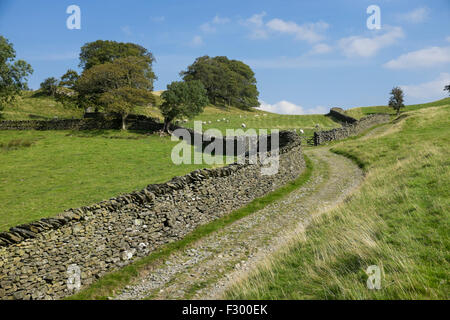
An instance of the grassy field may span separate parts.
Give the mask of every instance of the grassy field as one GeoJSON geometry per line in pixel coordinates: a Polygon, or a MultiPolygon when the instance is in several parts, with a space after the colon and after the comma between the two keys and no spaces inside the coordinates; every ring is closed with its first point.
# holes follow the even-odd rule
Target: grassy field
{"type": "MultiPolygon", "coordinates": [[[[357,119],[359,119],[367,115],[377,113],[387,113],[393,115],[397,114],[393,109],[388,106],[371,106],[369,107],[361,107],[351,108],[345,111],[347,114],[357,119]]],[[[440,100],[428,103],[423,104],[409,105],[402,109],[402,112],[412,111],[430,107],[442,106],[445,105],[450,104],[450,98],[445,98],[440,100]]]]}
{"type": "Polygon", "coordinates": [[[225,295],[230,299],[449,299],[450,249],[449,233],[450,221],[450,153],[448,148],[450,141],[450,106],[430,107],[410,112],[388,126],[382,135],[364,139],[354,139],[334,145],[332,151],[355,159],[364,169],[367,175],[362,187],[344,204],[314,220],[307,230],[288,246],[262,263],[257,270],[235,284],[225,295]],[[377,265],[382,269],[381,290],[368,290],[366,286],[367,276],[365,272],[369,265],[377,265]]]}
{"type": "Polygon", "coordinates": [[[79,118],[83,116],[83,110],[65,107],[59,102],[55,101],[55,99],[51,97],[34,95],[37,92],[24,91],[21,96],[18,96],[15,102],[10,105],[6,106],[4,110],[0,112],[0,120],[45,120],[52,119],[55,117],[67,119],[73,118],[79,118]]]}
{"type": "Polygon", "coordinates": [[[19,224],[54,215],[68,208],[87,205],[125,193],[140,189],[151,183],[165,182],[176,176],[185,174],[208,165],[174,165],[170,158],[172,147],[178,142],[172,142],[169,137],[150,136],[138,133],[111,131],[87,131],[83,132],[61,131],[0,131],[0,231],[19,224]]]}

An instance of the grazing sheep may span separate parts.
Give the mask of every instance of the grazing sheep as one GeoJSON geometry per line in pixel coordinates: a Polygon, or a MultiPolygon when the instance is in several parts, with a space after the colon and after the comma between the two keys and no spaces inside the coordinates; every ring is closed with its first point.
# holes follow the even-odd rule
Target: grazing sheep
{"type": "Polygon", "coordinates": [[[242,128],[246,128],[246,125],[243,123],[241,124],[242,128]]]}
{"type": "Polygon", "coordinates": [[[208,124],[211,124],[213,122],[209,121],[208,120],[208,124]]]}
{"type": "Polygon", "coordinates": [[[218,119],[217,118],[217,122],[220,122],[222,120],[218,119]]]}
{"type": "Polygon", "coordinates": [[[301,129],[298,131],[302,134],[304,134],[304,133],[303,129],[301,129]]]}
{"type": "Polygon", "coordinates": [[[186,123],[189,121],[186,119],[184,119],[183,122],[186,123]]]}
{"type": "Polygon", "coordinates": [[[226,121],[226,118],[223,118],[223,121],[226,121]]]}

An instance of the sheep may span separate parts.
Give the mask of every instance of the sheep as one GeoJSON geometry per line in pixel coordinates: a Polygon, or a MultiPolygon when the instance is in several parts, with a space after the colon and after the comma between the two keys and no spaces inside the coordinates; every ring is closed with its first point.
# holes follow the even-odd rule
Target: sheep
{"type": "Polygon", "coordinates": [[[217,118],[217,122],[220,122],[222,120],[218,119],[217,118]]]}
{"type": "Polygon", "coordinates": [[[246,125],[243,123],[241,124],[242,128],[246,128],[246,125]]]}
{"type": "Polygon", "coordinates": [[[299,131],[301,134],[305,134],[304,133],[303,129],[299,129],[299,131]]]}
{"type": "Polygon", "coordinates": [[[223,118],[223,121],[226,121],[226,118],[223,118]]]}
{"type": "Polygon", "coordinates": [[[186,123],[188,122],[188,119],[184,119],[183,122],[186,123]]]}
{"type": "Polygon", "coordinates": [[[209,121],[208,120],[208,124],[211,124],[213,122],[209,121]]]}

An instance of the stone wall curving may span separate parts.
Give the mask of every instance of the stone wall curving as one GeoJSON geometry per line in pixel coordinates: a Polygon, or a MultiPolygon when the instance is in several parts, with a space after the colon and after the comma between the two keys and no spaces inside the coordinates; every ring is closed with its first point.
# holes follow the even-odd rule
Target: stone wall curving
{"type": "Polygon", "coordinates": [[[348,137],[353,136],[360,134],[371,127],[379,124],[386,123],[390,121],[390,116],[387,114],[374,114],[362,118],[354,123],[348,125],[344,125],[343,127],[325,131],[314,132],[314,145],[320,145],[332,141],[344,139],[348,137]]]}
{"type": "Polygon", "coordinates": [[[59,299],[74,293],[67,284],[71,268],[79,269],[81,273],[81,287],[85,287],[106,273],[127,265],[136,259],[145,256],[165,244],[182,238],[197,227],[227,214],[297,178],[305,169],[299,136],[293,132],[283,131],[280,135],[280,156],[278,173],[271,175],[261,175],[262,163],[231,164],[221,168],[197,170],[181,177],[176,177],[166,183],[149,185],[143,190],[119,196],[93,205],[65,211],[57,216],[18,226],[0,234],[0,299],[59,299]]]}

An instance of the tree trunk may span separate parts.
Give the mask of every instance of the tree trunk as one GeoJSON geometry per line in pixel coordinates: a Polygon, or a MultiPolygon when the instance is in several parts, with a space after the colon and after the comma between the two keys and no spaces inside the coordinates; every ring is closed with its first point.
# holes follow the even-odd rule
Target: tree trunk
{"type": "Polygon", "coordinates": [[[127,115],[122,115],[122,130],[126,130],[126,121],[127,115]]]}
{"type": "Polygon", "coordinates": [[[171,121],[170,120],[164,119],[163,132],[165,132],[170,133],[169,128],[170,130],[170,125],[171,121]]]}

